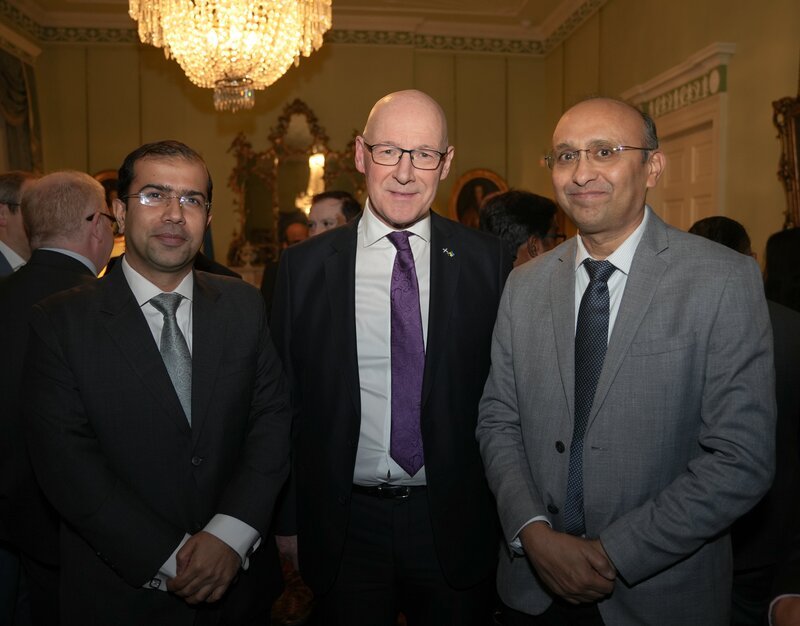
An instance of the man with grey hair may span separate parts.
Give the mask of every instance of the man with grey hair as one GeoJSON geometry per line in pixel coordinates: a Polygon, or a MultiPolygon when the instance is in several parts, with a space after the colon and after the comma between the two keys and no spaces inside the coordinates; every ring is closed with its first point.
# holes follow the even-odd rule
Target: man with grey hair
{"type": "Polygon", "coordinates": [[[57,624],[58,528],[58,518],[39,490],[27,455],[22,427],[21,407],[25,399],[20,394],[22,367],[28,339],[29,310],[33,304],[54,293],[93,281],[108,260],[113,244],[112,224],[116,220],[108,212],[101,184],[86,173],[66,171],[53,173],[31,183],[22,197],[21,212],[33,251],[27,264],[0,284],[0,343],[5,351],[0,363],[0,395],[3,399],[3,409],[0,421],[0,504],[0,523],[7,528],[10,540],[20,553],[30,604],[29,608],[33,624],[57,624]]]}
{"type": "Polygon", "coordinates": [[[25,186],[36,177],[29,172],[21,171],[10,171],[0,175],[0,277],[8,275],[20,268],[28,259],[30,255],[30,248],[23,224],[20,210],[20,200],[25,186]]]}

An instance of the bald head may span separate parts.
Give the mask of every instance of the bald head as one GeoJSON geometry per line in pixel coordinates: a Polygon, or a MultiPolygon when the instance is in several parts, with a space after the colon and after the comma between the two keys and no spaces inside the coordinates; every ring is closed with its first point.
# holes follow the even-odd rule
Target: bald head
{"type": "Polygon", "coordinates": [[[404,90],[389,94],[382,98],[373,106],[366,123],[363,134],[366,139],[372,143],[378,143],[383,141],[379,138],[373,137],[374,132],[378,132],[382,122],[387,119],[400,117],[418,121],[420,125],[424,125],[435,131],[438,139],[436,146],[428,146],[443,152],[447,149],[448,141],[447,123],[444,112],[440,105],[432,98],[424,92],[417,90],[404,90]]]}
{"type": "Polygon", "coordinates": [[[443,110],[438,103],[425,93],[415,90],[406,90],[389,94],[377,102],[370,113],[362,136],[356,140],[355,161],[357,169],[365,175],[369,209],[374,216],[394,229],[401,230],[425,218],[428,214],[437,192],[439,182],[448,175],[454,152],[452,146],[448,146],[447,126],[443,110]]]}

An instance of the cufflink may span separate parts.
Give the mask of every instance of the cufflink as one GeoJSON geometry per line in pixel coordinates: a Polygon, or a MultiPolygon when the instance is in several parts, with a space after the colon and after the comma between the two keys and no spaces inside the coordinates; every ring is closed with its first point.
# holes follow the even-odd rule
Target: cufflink
{"type": "Polygon", "coordinates": [[[152,578],[149,582],[149,587],[153,589],[159,589],[162,583],[162,580],[158,578],[152,578]]]}

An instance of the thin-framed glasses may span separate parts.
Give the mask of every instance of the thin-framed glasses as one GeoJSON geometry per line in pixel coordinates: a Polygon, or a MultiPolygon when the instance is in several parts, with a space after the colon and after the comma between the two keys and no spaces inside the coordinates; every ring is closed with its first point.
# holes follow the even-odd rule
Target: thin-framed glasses
{"type": "Polygon", "coordinates": [[[177,195],[168,193],[163,190],[149,189],[122,197],[123,201],[132,198],[136,198],[141,205],[156,208],[162,208],[168,206],[173,199],[177,199],[182,209],[187,210],[198,210],[202,209],[206,211],[211,211],[211,203],[206,201],[202,195],[177,195]]]}
{"type": "Polygon", "coordinates": [[[551,151],[545,158],[549,168],[551,169],[571,167],[577,164],[581,158],[581,153],[586,153],[588,158],[597,165],[608,165],[617,161],[622,153],[626,151],[651,151],[655,148],[636,147],[623,145],[615,146],[605,144],[599,144],[589,148],[574,150],[561,150],[551,151]]]}
{"type": "Polygon", "coordinates": [[[434,170],[438,168],[447,152],[441,152],[430,149],[405,149],[389,144],[369,144],[362,138],[363,143],[371,155],[372,161],[376,164],[386,166],[393,166],[398,164],[405,153],[409,154],[413,168],[423,170],[434,170]]]}
{"type": "MultiPolygon", "coordinates": [[[[112,215],[101,211],[97,211],[98,214],[106,218],[111,222],[114,235],[118,235],[118,222],[116,218],[112,215]]],[[[93,213],[85,218],[86,221],[92,221],[95,214],[93,213]]]]}

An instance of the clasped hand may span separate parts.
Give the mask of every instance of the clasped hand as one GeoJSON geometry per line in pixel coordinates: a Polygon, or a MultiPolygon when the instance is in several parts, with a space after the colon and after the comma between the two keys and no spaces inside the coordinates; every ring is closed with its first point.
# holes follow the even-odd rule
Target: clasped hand
{"type": "Polygon", "coordinates": [[[522,528],[520,539],[527,557],[542,580],[552,592],[573,604],[594,602],[608,595],[613,591],[616,571],[599,540],[590,540],[555,531],[543,522],[534,522],[522,528]]]}
{"type": "Polygon", "coordinates": [[[221,599],[236,575],[241,564],[240,557],[231,547],[215,536],[205,531],[201,531],[189,538],[176,555],[177,575],[167,582],[167,589],[185,600],[188,604],[196,604],[202,602],[215,602],[221,599]]]}

